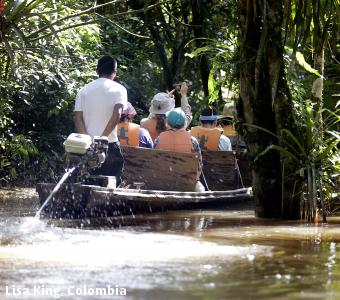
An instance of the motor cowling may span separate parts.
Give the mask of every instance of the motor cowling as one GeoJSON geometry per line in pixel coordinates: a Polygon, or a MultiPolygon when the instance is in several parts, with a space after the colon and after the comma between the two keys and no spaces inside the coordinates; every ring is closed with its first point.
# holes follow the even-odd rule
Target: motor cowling
{"type": "Polygon", "coordinates": [[[90,170],[100,167],[105,161],[108,149],[108,138],[104,136],[95,136],[92,140],[91,136],[84,134],[73,133],[68,136],[64,143],[64,146],[66,154],[66,164],[68,169],[74,166],[78,166],[78,176],[82,176],[90,174],[90,170]]]}

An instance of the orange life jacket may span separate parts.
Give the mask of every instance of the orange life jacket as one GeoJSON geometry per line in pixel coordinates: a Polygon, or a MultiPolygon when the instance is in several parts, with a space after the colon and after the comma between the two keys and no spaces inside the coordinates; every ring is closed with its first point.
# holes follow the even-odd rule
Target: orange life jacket
{"type": "Polygon", "coordinates": [[[141,120],[140,126],[143,128],[144,128],[149,131],[150,135],[152,139],[153,140],[154,140],[159,136],[161,132],[160,132],[156,129],[157,123],[157,119],[153,117],[152,118],[148,118],[141,120]]]}
{"type": "Polygon", "coordinates": [[[132,123],[128,122],[120,122],[117,126],[117,134],[120,144],[129,146],[138,147],[139,145],[140,126],[137,124],[132,123]]]}
{"type": "Polygon", "coordinates": [[[205,128],[201,126],[196,126],[191,128],[191,135],[197,139],[202,150],[217,151],[218,149],[220,137],[223,131],[221,129],[217,128],[205,128]]]}
{"type": "Polygon", "coordinates": [[[179,152],[192,152],[193,150],[190,133],[188,132],[183,128],[177,131],[169,130],[161,133],[159,137],[159,141],[156,147],[157,149],[170,150],[168,151],[179,152]]]}

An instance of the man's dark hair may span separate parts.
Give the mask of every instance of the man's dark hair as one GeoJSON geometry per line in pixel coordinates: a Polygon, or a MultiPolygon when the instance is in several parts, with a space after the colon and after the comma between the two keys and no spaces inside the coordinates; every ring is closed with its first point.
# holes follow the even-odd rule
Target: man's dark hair
{"type": "MultiPolygon", "coordinates": [[[[217,116],[217,112],[216,108],[212,107],[214,108],[206,108],[201,112],[201,116],[217,116]]],[[[212,124],[216,121],[208,120],[201,120],[199,121],[203,124],[212,124]]]]}
{"type": "Polygon", "coordinates": [[[106,55],[104,56],[102,56],[98,61],[97,68],[97,72],[99,76],[105,75],[109,75],[108,76],[117,71],[117,62],[113,57],[106,55]]]}

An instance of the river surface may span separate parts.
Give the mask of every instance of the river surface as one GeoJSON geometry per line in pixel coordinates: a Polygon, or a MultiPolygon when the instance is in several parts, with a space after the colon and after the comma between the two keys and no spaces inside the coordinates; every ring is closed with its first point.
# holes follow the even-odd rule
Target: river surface
{"type": "Polygon", "coordinates": [[[0,299],[136,299],[140,300],[159,299],[206,299],[340,299],[340,217],[329,218],[329,224],[306,225],[298,222],[281,222],[255,219],[251,203],[242,207],[232,206],[216,209],[173,212],[125,217],[116,219],[71,221],[37,219],[33,217],[38,208],[37,194],[32,189],[23,189],[16,192],[0,191],[0,299]]]}

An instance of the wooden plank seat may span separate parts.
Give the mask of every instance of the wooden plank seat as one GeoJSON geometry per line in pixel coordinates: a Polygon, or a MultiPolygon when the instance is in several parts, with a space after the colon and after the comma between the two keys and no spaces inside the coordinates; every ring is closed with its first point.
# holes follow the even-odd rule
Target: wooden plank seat
{"type": "Polygon", "coordinates": [[[231,151],[202,151],[203,169],[203,173],[207,182],[209,189],[213,191],[219,191],[231,190],[237,188],[236,181],[236,177],[237,175],[235,167],[235,154],[231,151]]]}
{"type": "Polygon", "coordinates": [[[139,148],[125,146],[121,146],[124,159],[124,168],[122,177],[125,185],[130,186],[130,188],[136,188],[136,183],[138,188],[150,190],[177,191],[193,191],[197,180],[198,159],[195,153],[179,153],[157,149],[139,148]]]}

